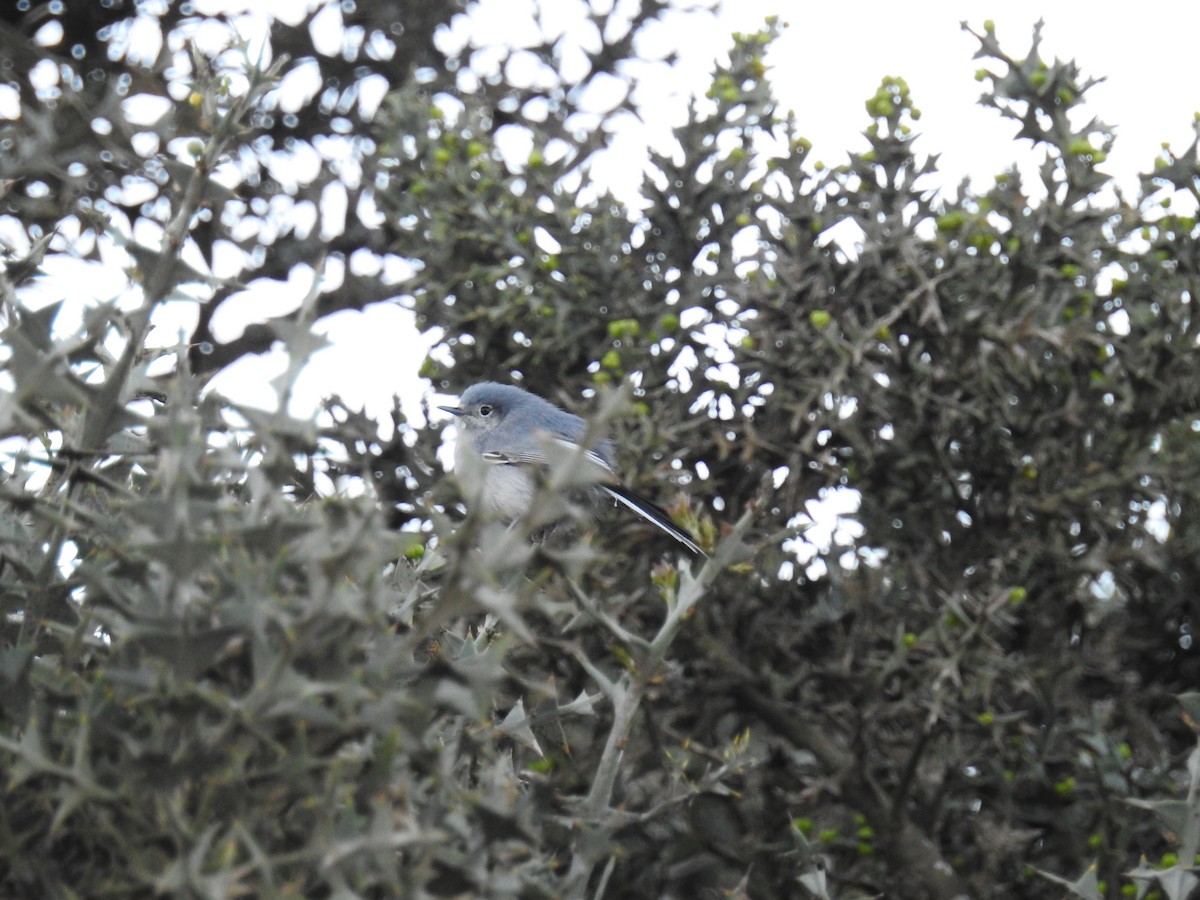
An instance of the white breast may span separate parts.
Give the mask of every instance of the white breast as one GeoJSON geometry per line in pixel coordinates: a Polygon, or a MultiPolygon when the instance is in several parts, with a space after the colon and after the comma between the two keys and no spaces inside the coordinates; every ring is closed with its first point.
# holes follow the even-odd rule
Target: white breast
{"type": "Polygon", "coordinates": [[[488,507],[502,518],[511,520],[519,518],[527,513],[531,504],[535,486],[533,477],[521,467],[509,465],[490,465],[485,474],[484,500],[488,507]]]}
{"type": "Polygon", "coordinates": [[[484,462],[477,452],[470,448],[464,435],[460,435],[456,449],[456,473],[458,478],[469,483],[478,478],[483,478],[483,486],[477,493],[472,484],[467,491],[467,495],[480,497],[488,512],[506,520],[515,520],[526,514],[531,504],[535,486],[534,478],[523,466],[501,465],[484,462]]]}

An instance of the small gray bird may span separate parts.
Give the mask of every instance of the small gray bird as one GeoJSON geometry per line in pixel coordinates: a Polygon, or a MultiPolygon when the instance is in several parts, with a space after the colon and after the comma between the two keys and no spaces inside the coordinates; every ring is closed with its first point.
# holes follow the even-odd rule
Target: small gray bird
{"type": "MultiPolygon", "coordinates": [[[[438,407],[456,417],[459,433],[456,450],[456,466],[463,471],[465,454],[474,454],[487,464],[481,492],[482,501],[499,516],[513,521],[528,513],[537,483],[530,469],[549,466],[553,461],[546,452],[556,444],[578,453],[587,428],[584,420],[519,387],[492,382],[473,384],[462,394],[458,407],[438,407]]],[[[707,556],[688,532],[676,525],[662,508],[617,482],[612,442],[606,441],[581,453],[584,461],[594,467],[589,482],[702,557],[707,556]]]]}

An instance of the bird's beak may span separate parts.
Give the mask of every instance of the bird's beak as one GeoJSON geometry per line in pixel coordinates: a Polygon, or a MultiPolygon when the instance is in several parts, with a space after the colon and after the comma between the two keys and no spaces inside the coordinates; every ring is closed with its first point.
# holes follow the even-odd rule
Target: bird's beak
{"type": "Polygon", "coordinates": [[[457,417],[463,416],[466,413],[458,407],[439,406],[438,409],[451,414],[457,417]]]}

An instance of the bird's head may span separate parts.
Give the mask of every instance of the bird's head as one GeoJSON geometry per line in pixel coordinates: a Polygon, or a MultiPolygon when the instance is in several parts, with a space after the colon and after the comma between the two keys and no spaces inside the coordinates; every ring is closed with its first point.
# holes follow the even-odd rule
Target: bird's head
{"type": "Polygon", "coordinates": [[[483,433],[500,425],[520,401],[529,395],[520,388],[493,382],[483,382],[470,387],[461,395],[458,406],[439,406],[440,409],[455,416],[459,427],[471,433],[483,433]]]}

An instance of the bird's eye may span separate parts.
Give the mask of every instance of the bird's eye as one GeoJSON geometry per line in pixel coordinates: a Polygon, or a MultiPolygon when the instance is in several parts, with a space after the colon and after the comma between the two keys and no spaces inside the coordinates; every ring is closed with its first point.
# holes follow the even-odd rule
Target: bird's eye
{"type": "Polygon", "coordinates": [[[479,414],[484,417],[488,416],[493,412],[493,407],[489,405],[485,404],[480,406],[479,410],[479,414]]]}

